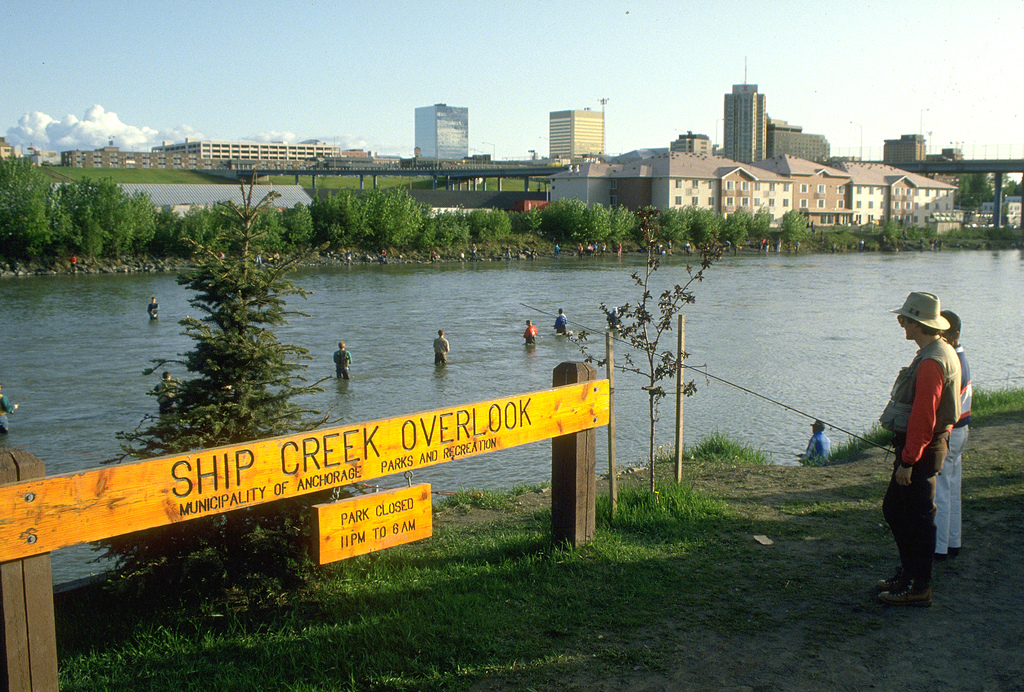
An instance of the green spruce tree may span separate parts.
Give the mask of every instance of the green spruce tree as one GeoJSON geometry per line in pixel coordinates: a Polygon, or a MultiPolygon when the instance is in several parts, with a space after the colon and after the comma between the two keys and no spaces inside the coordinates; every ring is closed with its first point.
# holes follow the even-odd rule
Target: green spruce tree
{"type": "MultiPolygon", "coordinates": [[[[317,412],[300,407],[293,399],[320,389],[302,376],[309,358],[306,348],[280,342],[271,330],[304,313],[288,310],[286,298],[307,294],[285,277],[299,258],[257,266],[263,234],[260,215],[273,212],[274,191],[253,204],[254,185],[243,186],[243,206],[228,202],[219,208],[229,223],[212,245],[223,251],[196,243],[197,266],[177,279],[195,293],[189,304],[201,315],[180,321],[195,347],[175,360],[160,360],[147,374],[173,363],[184,366],[190,376],[176,387],[174,412],[145,419],[137,430],[119,434],[127,456],[146,458],[250,441],[312,428],[324,422],[317,412]]],[[[177,585],[193,593],[216,593],[232,586],[259,586],[265,592],[296,576],[305,559],[306,508],[323,497],[307,496],[288,502],[277,502],[109,539],[104,544],[116,559],[123,581],[163,589],[177,585]]]]}

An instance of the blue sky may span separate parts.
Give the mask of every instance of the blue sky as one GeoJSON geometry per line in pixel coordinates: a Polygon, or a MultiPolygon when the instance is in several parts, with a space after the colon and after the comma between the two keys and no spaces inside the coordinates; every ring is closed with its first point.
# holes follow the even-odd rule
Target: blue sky
{"type": "Polygon", "coordinates": [[[165,139],[298,141],[313,139],[390,154],[411,155],[414,145],[414,108],[435,103],[469,107],[470,152],[493,153],[499,158],[525,158],[530,149],[547,154],[549,111],[606,107],[607,151],[617,153],[641,147],[662,147],[687,129],[720,139],[723,95],[745,79],[766,94],[768,114],[827,137],[835,152],[857,154],[862,138],[866,156],[881,153],[882,140],[923,131],[935,147],[963,143],[965,154],[1024,149],[1024,90],[1020,86],[1020,44],[1024,31],[1024,4],[1021,0],[813,2],[579,0],[406,2],[216,1],[7,0],[1,51],[6,86],[0,95],[0,131],[14,144],[57,150],[103,146],[110,136],[121,149],[147,149],[165,139]]]}

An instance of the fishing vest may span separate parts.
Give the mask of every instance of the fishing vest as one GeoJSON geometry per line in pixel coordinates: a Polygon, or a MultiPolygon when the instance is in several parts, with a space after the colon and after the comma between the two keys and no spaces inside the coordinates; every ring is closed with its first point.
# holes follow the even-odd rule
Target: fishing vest
{"type": "Polygon", "coordinates": [[[884,429],[896,432],[906,432],[915,395],[916,378],[917,370],[922,361],[929,359],[936,361],[941,367],[943,374],[942,390],[936,414],[935,433],[943,432],[951,427],[960,418],[960,368],[959,359],[953,348],[940,338],[921,349],[911,364],[900,371],[893,386],[888,404],[879,419],[880,424],[884,429]]]}

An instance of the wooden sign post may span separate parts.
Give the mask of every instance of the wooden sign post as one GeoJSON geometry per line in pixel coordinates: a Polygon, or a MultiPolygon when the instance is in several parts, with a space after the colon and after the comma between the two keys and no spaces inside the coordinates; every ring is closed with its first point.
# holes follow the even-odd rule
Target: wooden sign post
{"type": "MultiPolygon", "coordinates": [[[[17,449],[0,454],[0,559],[8,690],[57,690],[56,648],[49,552],[56,549],[330,489],[551,438],[560,462],[553,465],[553,515],[560,527],[566,514],[578,528],[565,536],[576,545],[594,536],[595,428],[609,422],[609,381],[594,379],[594,369],[586,364],[563,363],[555,372],[556,388],[395,418],[345,425],[45,478],[42,461],[17,449]]],[[[369,495],[334,504],[317,506],[316,547],[321,564],[431,536],[432,524],[429,484],[369,495]]]]}
{"type": "MultiPolygon", "coordinates": [[[[576,547],[592,540],[596,529],[596,428],[586,429],[552,438],[552,526],[554,538],[566,542],[576,547]]],[[[553,373],[553,385],[560,386],[591,381],[596,378],[596,369],[588,364],[579,362],[566,362],[559,365],[553,373]]]]}
{"type": "MultiPolygon", "coordinates": [[[[5,689],[11,692],[32,690],[41,691],[58,689],[54,612],[50,557],[48,553],[0,563],[0,590],[2,597],[3,616],[2,641],[6,653],[2,670],[5,689]]],[[[11,448],[0,451],[0,482],[6,483],[42,477],[46,474],[43,462],[27,452],[11,448]]]]}
{"type": "Polygon", "coordinates": [[[0,562],[18,559],[72,545],[280,500],[426,467],[600,426],[608,423],[608,382],[600,380],[378,421],[351,424],[228,446],[65,474],[0,486],[0,562]]]}

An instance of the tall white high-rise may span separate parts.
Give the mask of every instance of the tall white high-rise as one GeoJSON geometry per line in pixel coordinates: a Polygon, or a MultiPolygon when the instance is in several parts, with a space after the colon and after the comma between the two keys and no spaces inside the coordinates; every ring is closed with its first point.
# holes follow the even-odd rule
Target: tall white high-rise
{"type": "Polygon", "coordinates": [[[756,84],[733,85],[733,93],[724,95],[724,156],[735,161],[750,163],[763,160],[766,156],[767,115],[765,94],[758,94],[758,88],[756,84]]]}
{"type": "Polygon", "coordinates": [[[451,107],[441,103],[431,106],[415,108],[415,144],[417,156],[440,159],[462,159],[469,155],[468,136],[468,107],[451,107]]]}

